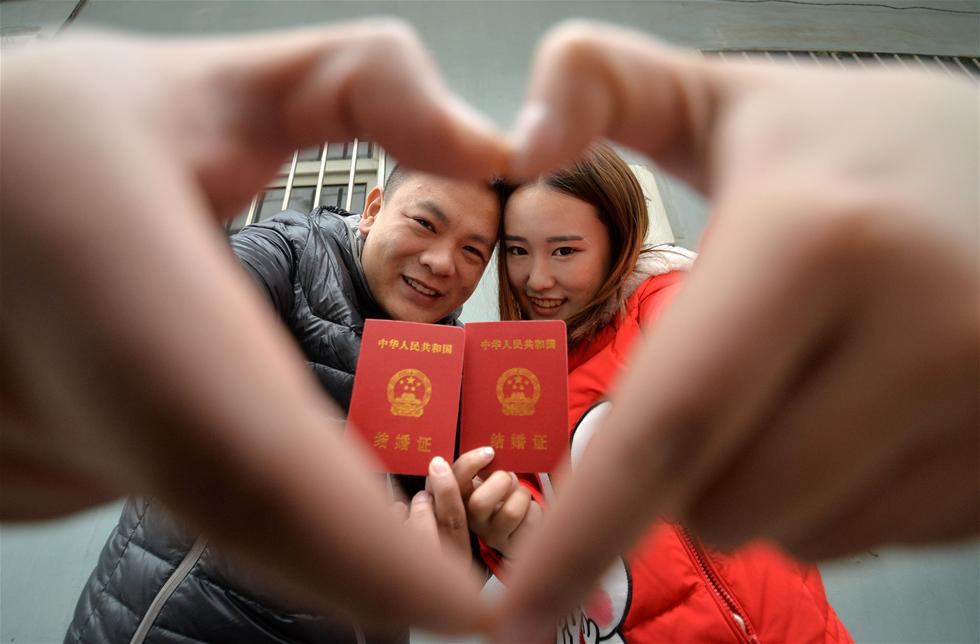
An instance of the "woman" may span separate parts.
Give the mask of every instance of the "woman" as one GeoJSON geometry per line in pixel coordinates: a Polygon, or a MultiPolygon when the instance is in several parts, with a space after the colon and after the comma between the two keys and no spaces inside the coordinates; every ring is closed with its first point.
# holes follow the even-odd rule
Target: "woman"
{"type": "MultiPolygon", "coordinates": [[[[597,144],[582,159],[561,172],[520,187],[508,201],[498,259],[501,319],[563,319],[568,327],[569,421],[573,465],[598,423],[608,388],[627,361],[631,346],[646,325],[652,324],[679,289],[694,255],[676,247],[644,247],[648,221],[646,201],[640,185],[626,163],[607,145],[597,144]]],[[[609,571],[590,603],[563,623],[558,641],[794,641],[852,641],[826,599],[818,569],[794,562],[767,546],[754,545],[729,555],[706,549],[681,525],[664,524],[650,530],[632,554],[609,571]]],[[[497,572],[516,541],[538,521],[542,495],[508,483],[503,476],[495,476],[482,483],[468,500],[470,526],[483,540],[487,560],[497,572]]]]}

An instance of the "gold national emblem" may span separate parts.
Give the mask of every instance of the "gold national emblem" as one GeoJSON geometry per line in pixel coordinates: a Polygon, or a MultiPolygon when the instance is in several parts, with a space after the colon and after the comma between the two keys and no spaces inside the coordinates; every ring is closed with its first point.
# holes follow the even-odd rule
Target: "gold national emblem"
{"type": "Polygon", "coordinates": [[[391,406],[390,410],[391,414],[396,416],[419,417],[423,415],[425,407],[430,400],[432,392],[431,381],[424,373],[416,369],[409,368],[398,371],[391,378],[387,386],[387,398],[391,406]]]}
{"type": "Polygon", "coordinates": [[[524,368],[511,368],[501,374],[497,381],[496,388],[497,398],[501,405],[503,414],[509,416],[530,416],[534,414],[536,404],[541,396],[541,386],[539,380],[533,372],[524,368]]]}

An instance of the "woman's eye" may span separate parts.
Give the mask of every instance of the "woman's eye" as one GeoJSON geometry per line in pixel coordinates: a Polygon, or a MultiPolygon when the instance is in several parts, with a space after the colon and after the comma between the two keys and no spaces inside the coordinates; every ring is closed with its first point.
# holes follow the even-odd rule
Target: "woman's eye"
{"type": "Polygon", "coordinates": [[[518,246],[510,246],[506,249],[508,254],[516,256],[520,256],[527,255],[527,251],[523,248],[518,246]]]}
{"type": "Polygon", "coordinates": [[[553,254],[560,256],[568,256],[574,254],[576,251],[576,249],[569,247],[560,247],[555,250],[553,254]]]}
{"type": "Polygon", "coordinates": [[[427,220],[423,218],[413,218],[416,222],[430,231],[435,232],[434,226],[427,220]]]}

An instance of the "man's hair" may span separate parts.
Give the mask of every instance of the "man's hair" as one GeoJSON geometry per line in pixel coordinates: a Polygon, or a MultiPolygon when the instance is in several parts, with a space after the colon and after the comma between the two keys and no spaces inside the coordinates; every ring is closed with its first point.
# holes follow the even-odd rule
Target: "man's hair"
{"type": "Polygon", "coordinates": [[[392,170],[389,174],[384,183],[383,190],[385,197],[393,196],[398,187],[401,185],[406,177],[411,174],[411,170],[406,169],[400,164],[395,164],[392,170]]]}
{"type": "MultiPolygon", "coordinates": [[[[408,168],[396,163],[386,179],[383,187],[383,191],[385,199],[391,198],[409,175],[419,171],[408,168]]],[[[497,198],[502,222],[503,213],[507,200],[514,190],[515,186],[504,181],[502,178],[494,177],[486,183],[487,187],[495,194],[497,198]]]]}
{"type": "MultiPolygon", "coordinates": [[[[612,262],[609,270],[598,290],[585,306],[566,321],[569,343],[573,345],[601,319],[610,300],[621,300],[624,284],[634,268],[641,253],[649,223],[647,202],[641,186],[627,163],[606,143],[594,143],[580,158],[563,169],[540,178],[535,182],[590,204],[595,208],[609,235],[612,262]]],[[[505,244],[502,234],[498,243],[498,299],[501,320],[521,319],[520,307],[511,289],[507,273],[505,244]]]]}

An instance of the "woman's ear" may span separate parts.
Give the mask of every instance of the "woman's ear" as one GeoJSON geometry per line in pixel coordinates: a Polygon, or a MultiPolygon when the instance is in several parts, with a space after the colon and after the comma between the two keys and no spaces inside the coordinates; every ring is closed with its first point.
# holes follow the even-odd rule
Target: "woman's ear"
{"type": "Polygon", "coordinates": [[[378,186],[370,191],[367,196],[364,210],[358,225],[361,232],[367,234],[374,223],[383,206],[384,198],[384,193],[382,187],[378,186]]]}

